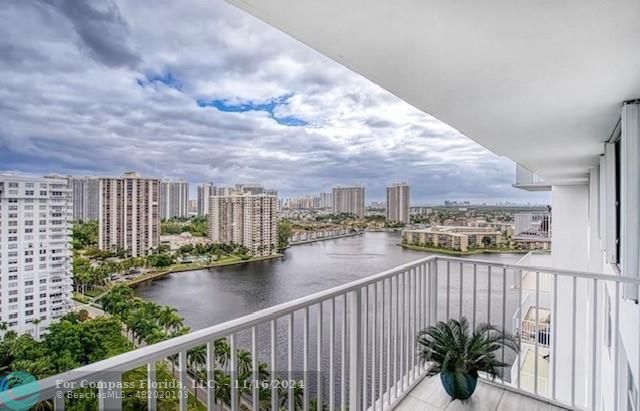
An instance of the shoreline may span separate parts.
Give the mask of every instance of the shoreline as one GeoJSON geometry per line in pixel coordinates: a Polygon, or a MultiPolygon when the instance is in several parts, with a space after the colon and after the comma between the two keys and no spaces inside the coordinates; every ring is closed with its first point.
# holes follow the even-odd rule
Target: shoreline
{"type": "Polygon", "coordinates": [[[202,264],[194,263],[167,269],[146,274],[140,277],[124,282],[127,285],[133,288],[141,284],[159,279],[174,273],[194,271],[205,269],[252,263],[253,262],[269,260],[283,257],[285,255],[279,253],[274,255],[252,258],[245,260],[237,260],[222,262],[217,262],[202,264]]]}
{"type": "Polygon", "coordinates": [[[288,248],[293,246],[307,244],[317,242],[337,239],[351,237],[359,235],[363,235],[365,233],[363,230],[362,232],[350,233],[337,236],[330,237],[314,238],[316,239],[305,240],[293,243],[288,243],[290,244],[286,247],[288,248]]]}
{"type": "Polygon", "coordinates": [[[484,254],[527,254],[530,250],[506,249],[476,249],[469,251],[461,251],[453,250],[431,247],[425,247],[413,245],[398,243],[397,245],[410,250],[428,252],[437,253],[456,256],[466,256],[484,254]]]}

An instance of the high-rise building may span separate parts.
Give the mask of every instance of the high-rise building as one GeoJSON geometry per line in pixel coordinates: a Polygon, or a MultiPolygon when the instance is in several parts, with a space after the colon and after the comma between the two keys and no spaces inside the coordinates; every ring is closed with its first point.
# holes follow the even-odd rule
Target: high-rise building
{"type": "Polygon", "coordinates": [[[198,203],[197,199],[189,199],[188,204],[188,208],[189,216],[197,216],[198,214],[198,203]]]}
{"type": "Polygon", "coordinates": [[[0,296],[0,320],[19,334],[28,333],[39,339],[52,322],[66,314],[70,308],[72,292],[71,251],[70,235],[72,214],[71,189],[67,178],[34,178],[0,174],[0,283],[2,292],[0,296]]]}
{"type": "Polygon", "coordinates": [[[347,214],[351,214],[358,217],[364,217],[365,205],[365,188],[361,186],[354,186],[350,187],[334,187],[332,195],[333,199],[333,212],[336,214],[346,213],[347,214]]]}
{"type": "Polygon", "coordinates": [[[400,222],[406,224],[410,224],[410,188],[408,184],[404,183],[397,183],[387,187],[386,198],[386,219],[391,222],[400,222]]]}
{"type": "Polygon", "coordinates": [[[249,184],[236,184],[235,187],[236,192],[241,193],[256,195],[260,194],[264,194],[265,189],[259,184],[251,183],[249,184]]]}
{"type": "Polygon", "coordinates": [[[100,179],[99,244],[100,250],[124,250],[133,257],[147,255],[152,248],[158,247],[160,234],[160,218],[159,209],[160,181],[157,179],[141,177],[134,173],[129,172],[122,177],[100,179]]]}
{"type": "Polygon", "coordinates": [[[215,186],[211,183],[205,183],[197,186],[197,216],[204,216],[208,214],[209,208],[209,198],[213,195],[217,195],[217,190],[215,186]]]}
{"type": "Polygon", "coordinates": [[[333,194],[330,192],[322,192],[324,193],[320,193],[320,208],[324,208],[328,209],[333,207],[333,194]]]}
{"type": "Polygon", "coordinates": [[[214,243],[237,244],[245,246],[253,256],[269,256],[276,250],[277,242],[277,197],[266,195],[235,194],[227,196],[214,196],[210,197],[209,226],[209,237],[214,243]]]}
{"type": "Polygon", "coordinates": [[[73,215],[73,221],[84,221],[97,220],[99,212],[99,179],[95,177],[69,177],[72,191],[73,215]]]}
{"type": "Polygon", "coordinates": [[[217,187],[216,191],[216,195],[223,196],[235,195],[238,194],[236,188],[232,187],[217,187]]]}
{"type": "Polygon", "coordinates": [[[188,209],[189,186],[187,182],[181,181],[162,181],[160,188],[160,218],[164,220],[177,217],[188,217],[189,214],[188,209]]]}

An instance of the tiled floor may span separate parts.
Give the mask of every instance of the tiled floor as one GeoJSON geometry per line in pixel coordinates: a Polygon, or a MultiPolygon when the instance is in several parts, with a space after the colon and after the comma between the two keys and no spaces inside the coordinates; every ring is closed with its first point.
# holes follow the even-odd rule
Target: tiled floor
{"type": "Polygon", "coordinates": [[[451,401],[442,387],[439,377],[425,378],[416,388],[414,388],[395,410],[399,411],[461,411],[465,410],[482,411],[564,411],[565,409],[541,402],[529,397],[511,392],[480,381],[475,392],[470,400],[464,403],[460,401],[451,401]]]}

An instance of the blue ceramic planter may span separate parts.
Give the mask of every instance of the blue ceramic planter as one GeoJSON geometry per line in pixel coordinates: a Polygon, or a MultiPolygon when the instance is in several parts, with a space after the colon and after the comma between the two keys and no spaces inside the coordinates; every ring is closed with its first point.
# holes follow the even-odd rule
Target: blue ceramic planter
{"type": "Polygon", "coordinates": [[[457,374],[449,372],[442,372],[440,376],[443,387],[452,399],[467,400],[474,393],[477,383],[478,377],[464,374],[457,374]]]}

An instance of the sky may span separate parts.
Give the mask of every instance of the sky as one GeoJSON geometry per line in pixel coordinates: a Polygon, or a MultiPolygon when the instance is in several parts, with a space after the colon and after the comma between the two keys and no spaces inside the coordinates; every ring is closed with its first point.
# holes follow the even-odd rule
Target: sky
{"type": "Polygon", "coordinates": [[[0,170],[29,174],[119,175],[128,170],[155,177],[187,180],[194,184],[209,181],[221,186],[237,183],[260,183],[288,197],[326,191],[335,185],[360,184],[366,186],[367,202],[384,198],[386,186],[397,181],[410,183],[413,204],[435,204],[447,199],[486,202],[506,201],[549,203],[549,193],[530,193],[512,188],[515,164],[507,158],[496,156],[446,124],[400,100],[368,80],[249,15],[220,0],[143,1],[135,0],[35,0],[0,2],[0,170]]]}

